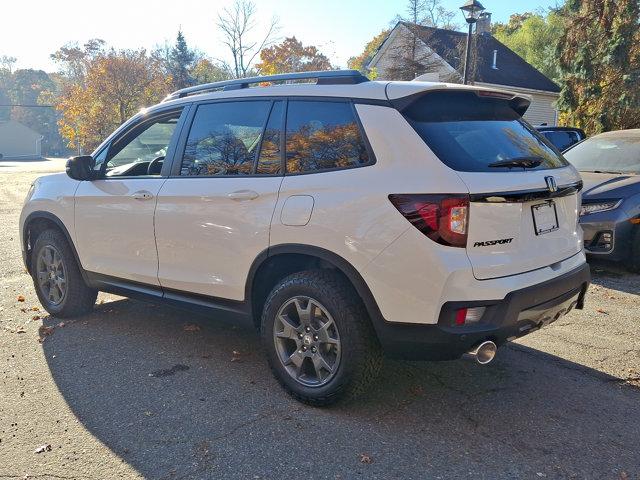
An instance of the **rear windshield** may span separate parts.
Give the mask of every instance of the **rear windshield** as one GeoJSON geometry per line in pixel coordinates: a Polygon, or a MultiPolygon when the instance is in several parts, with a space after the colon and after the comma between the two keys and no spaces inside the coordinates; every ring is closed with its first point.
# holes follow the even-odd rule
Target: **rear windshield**
{"type": "Polygon", "coordinates": [[[403,113],[411,125],[441,161],[451,168],[459,171],[480,172],[518,170],[522,171],[522,167],[489,166],[492,164],[523,160],[533,160],[536,165],[533,169],[545,169],[560,168],[568,164],[553,146],[531,126],[525,122],[507,99],[480,97],[475,92],[435,92],[427,94],[410,105],[403,113]]]}

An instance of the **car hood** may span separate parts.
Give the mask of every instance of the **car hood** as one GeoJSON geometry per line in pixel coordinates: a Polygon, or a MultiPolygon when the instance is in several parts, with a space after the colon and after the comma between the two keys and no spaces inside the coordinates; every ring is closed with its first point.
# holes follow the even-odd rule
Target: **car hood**
{"type": "Polygon", "coordinates": [[[601,199],[624,198],[640,193],[640,175],[612,174],[584,172],[580,172],[584,184],[583,195],[583,200],[596,200],[601,199]]]}

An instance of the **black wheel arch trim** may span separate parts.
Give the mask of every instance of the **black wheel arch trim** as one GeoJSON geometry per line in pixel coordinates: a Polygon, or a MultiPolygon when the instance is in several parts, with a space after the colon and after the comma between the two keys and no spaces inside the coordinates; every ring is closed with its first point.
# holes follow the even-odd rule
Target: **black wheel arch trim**
{"type": "Polygon", "coordinates": [[[34,211],[27,216],[23,225],[22,248],[25,255],[24,259],[27,271],[31,274],[31,266],[27,256],[27,246],[30,240],[28,226],[34,221],[42,219],[50,221],[54,223],[64,235],[73,253],[76,262],[82,275],[84,280],[87,281],[87,276],[82,264],[74,243],[68,230],[60,218],[50,212],[44,211],[34,211]]]}
{"type": "Polygon", "coordinates": [[[364,305],[376,331],[379,337],[382,326],[386,322],[370,289],[364,279],[355,267],[348,261],[339,255],[333,252],[320,247],[304,244],[281,244],[279,245],[271,246],[258,255],[250,268],[245,289],[245,301],[251,304],[255,277],[261,266],[264,262],[273,257],[284,254],[296,254],[305,255],[318,258],[332,265],[347,277],[362,300],[364,305]]]}

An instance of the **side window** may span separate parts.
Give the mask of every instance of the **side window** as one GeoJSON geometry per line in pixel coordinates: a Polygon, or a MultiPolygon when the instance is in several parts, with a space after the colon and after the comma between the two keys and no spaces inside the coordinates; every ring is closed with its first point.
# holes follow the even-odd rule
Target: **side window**
{"type": "Polygon", "coordinates": [[[286,137],[286,173],[303,173],[340,168],[350,168],[364,165],[370,162],[369,155],[356,120],[352,106],[349,102],[313,101],[295,101],[289,101],[287,114],[286,137]]]}
{"type": "Polygon", "coordinates": [[[260,151],[256,173],[261,174],[270,174],[272,175],[281,173],[281,133],[283,109],[284,101],[275,101],[272,108],[264,134],[260,151]]]}
{"type": "Polygon", "coordinates": [[[96,169],[101,169],[106,177],[123,176],[160,175],[165,156],[172,139],[177,124],[181,114],[181,110],[171,112],[141,123],[132,130],[112,143],[106,155],[100,154],[96,159],[96,169]]]}
{"type": "Polygon", "coordinates": [[[259,145],[272,102],[268,101],[236,101],[200,105],[196,111],[188,137],[180,170],[181,176],[207,176],[248,175],[253,173],[259,145]]]}

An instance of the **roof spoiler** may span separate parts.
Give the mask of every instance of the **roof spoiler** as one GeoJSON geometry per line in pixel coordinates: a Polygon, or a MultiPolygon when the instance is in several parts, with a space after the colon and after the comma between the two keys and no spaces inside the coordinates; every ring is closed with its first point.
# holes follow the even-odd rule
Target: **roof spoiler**
{"type": "Polygon", "coordinates": [[[506,90],[488,88],[455,84],[442,83],[410,82],[391,82],[387,89],[387,94],[392,105],[401,112],[405,110],[418,99],[424,96],[432,93],[448,91],[449,92],[474,92],[478,97],[493,98],[507,100],[512,109],[521,116],[527,111],[531,103],[531,97],[527,95],[521,94],[506,90]],[[394,91],[393,87],[394,83],[398,88],[394,91]]]}

